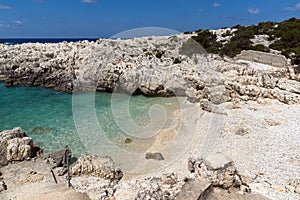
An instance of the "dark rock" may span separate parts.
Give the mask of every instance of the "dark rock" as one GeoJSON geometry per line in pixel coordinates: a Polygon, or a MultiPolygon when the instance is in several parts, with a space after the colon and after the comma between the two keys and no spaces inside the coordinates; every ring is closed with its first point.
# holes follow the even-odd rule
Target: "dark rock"
{"type": "Polygon", "coordinates": [[[8,161],[6,157],[6,147],[2,145],[0,147],[0,168],[4,166],[8,165],[9,162],[8,161]]]}
{"type": "Polygon", "coordinates": [[[162,154],[160,153],[146,153],[145,158],[149,160],[149,159],[158,160],[164,160],[164,158],[162,154]]]}
{"type": "MultiPolygon", "coordinates": [[[[48,153],[43,155],[43,159],[50,159],[52,162],[51,161],[51,165],[53,168],[58,167],[62,167],[66,166],[66,158],[65,154],[66,154],[65,150],[61,150],[53,153],[48,153]]],[[[71,162],[71,157],[72,155],[70,150],[68,151],[69,153],[68,155],[69,163],[71,162]]]]}
{"type": "Polygon", "coordinates": [[[4,183],[6,182],[0,181],[0,193],[3,191],[7,190],[7,185],[4,183]]]}
{"type": "Polygon", "coordinates": [[[183,187],[180,193],[177,195],[176,199],[179,200],[206,200],[207,196],[211,193],[213,188],[211,183],[208,181],[204,179],[200,179],[202,180],[188,180],[183,187]]]}

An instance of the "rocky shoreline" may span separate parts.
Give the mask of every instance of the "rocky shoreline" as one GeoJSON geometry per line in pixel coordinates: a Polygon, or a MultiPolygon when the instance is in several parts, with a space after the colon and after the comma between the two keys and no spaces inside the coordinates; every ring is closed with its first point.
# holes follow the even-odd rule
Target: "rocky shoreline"
{"type": "MultiPolygon", "coordinates": [[[[253,64],[253,62],[240,62],[236,59],[229,59],[206,53],[204,49],[187,35],[177,35],[169,37],[149,37],[124,40],[115,40],[103,39],[95,42],[81,41],[83,42],[50,44],[29,43],[14,45],[0,45],[0,80],[5,81],[6,86],[22,85],[51,87],[56,90],[68,92],[89,91],[104,91],[109,92],[120,91],[132,94],[142,94],[148,96],[187,96],[190,101],[197,102],[206,99],[215,104],[232,101],[246,100],[254,100],[260,97],[275,99],[288,104],[300,103],[300,74],[291,66],[286,65],[274,67],[253,64]]],[[[272,54],[265,53],[262,57],[272,58],[272,54]]],[[[251,57],[251,53],[247,53],[251,57]]]]}
{"type": "MultiPolygon", "coordinates": [[[[186,96],[189,102],[194,102],[195,107],[201,115],[196,115],[188,108],[184,111],[192,116],[184,120],[185,126],[195,128],[196,137],[191,151],[187,152],[175,163],[164,170],[148,174],[127,174],[117,167],[110,157],[85,156],[78,159],[71,169],[73,190],[67,189],[64,175],[58,178],[61,184],[55,185],[51,176],[45,159],[54,156],[42,152],[20,128],[0,132],[0,172],[0,198],[17,199],[68,199],[70,194],[75,199],[187,199],[191,194],[200,199],[279,199],[298,199],[300,184],[299,164],[300,160],[297,145],[300,140],[298,134],[297,117],[299,113],[300,93],[300,73],[288,64],[276,67],[250,61],[224,58],[206,53],[190,39],[190,35],[178,35],[169,37],[151,37],[126,40],[99,40],[95,42],[84,41],[75,43],[41,44],[0,45],[0,80],[5,82],[6,86],[24,85],[50,87],[60,91],[69,92],[91,91],[122,92],[152,96],[186,96]],[[204,132],[217,134],[217,144],[208,155],[203,156],[199,147],[203,139],[200,135],[204,132]],[[214,120],[206,122],[210,119],[222,119],[218,126],[214,120]],[[29,196],[21,196],[29,191],[29,196]]],[[[160,151],[160,147],[166,138],[171,138],[171,130],[166,130],[164,137],[156,137],[157,141],[151,151],[163,154],[147,154],[144,162],[140,163],[138,167],[147,167],[148,164],[162,162],[167,155],[160,151]]],[[[60,161],[53,160],[51,164],[57,174],[62,172],[61,164],[63,157],[55,155],[60,161]]]]}

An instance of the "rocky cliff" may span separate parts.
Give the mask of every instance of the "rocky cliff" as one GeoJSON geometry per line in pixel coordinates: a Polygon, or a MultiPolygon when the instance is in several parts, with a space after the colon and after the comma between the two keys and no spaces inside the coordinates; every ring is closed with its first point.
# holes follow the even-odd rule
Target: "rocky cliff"
{"type": "Polygon", "coordinates": [[[291,66],[279,68],[250,62],[240,62],[205,53],[202,48],[187,35],[178,35],[169,37],[150,37],[121,40],[102,39],[95,42],[89,42],[85,41],[73,43],[44,44],[32,43],[13,45],[0,45],[0,80],[4,81],[8,87],[20,84],[28,86],[39,86],[52,87],[57,90],[68,92],[73,92],[86,90],[109,91],[107,92],[121,91],[133,94],[143,94],[149,96],[170,96],[175,95],[186,96],[192,101],[198,101],[205,99],[217,104],[227,101],[252,100],[262,97],[277,99],[287,104],[300,102],[300,77],[291,66]]]}

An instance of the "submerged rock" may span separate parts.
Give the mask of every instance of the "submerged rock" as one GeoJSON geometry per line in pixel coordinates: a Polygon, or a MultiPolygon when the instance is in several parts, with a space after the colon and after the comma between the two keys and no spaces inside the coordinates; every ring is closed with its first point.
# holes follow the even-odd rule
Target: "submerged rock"
{"type": "Polygon", "coordinates": [[[160,153],[148,153],[150,152],[146,153],[145,157],[148,161],[149,159],[158,160],[159,161],[160,160],[164,160],[164,158],[162,154],[160,153]]]}
{"type": "Polygon", "coordinates": [[[50,134],[55,132],[56,130],[54,128],[42,127],[36,127],[30,131],[30,133],[35,134],[50,134]]]}
{"type": "Polygon", "coordinates": [[[128,138],[125,139],[125,144],[128,144],[132,142],[132,139],[128,138]]]}

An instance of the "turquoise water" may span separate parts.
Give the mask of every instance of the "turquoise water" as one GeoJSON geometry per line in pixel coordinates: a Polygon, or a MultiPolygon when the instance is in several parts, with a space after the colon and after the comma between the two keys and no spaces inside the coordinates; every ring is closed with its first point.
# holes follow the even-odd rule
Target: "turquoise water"
{"type": "MultiPolygon", "coordinates": [[[[8,88],[2,83],[0,83],[0,131],[7,129],[11,129],[15,127],[21,127],[29,136],[33,138],[35,144],[41,147],[47,152],[56,151],[62,149],[67,145],[71,148],[73,155],[78,156],[87,153],[85,146],[80,138],[74,122],[74,112],[72,109],[72,99],[74,102],[74,95],[64,93],[55,91],[51,89],[40,87],[26,87],[20,86],[8,88]]],[[[143,139],[139,139],[128,135],[119,127],[113,118],[120,118],[119,121],[126,120],[128,116],[122,116],[122,111],[114,117],[111,108],[111,99],[112,95],[108,93],[96,93],[94,99],[94,105],[96,116],[101,125],[103,131],[96,134],[105,134],[112,142],[121,147],[133,150],[141,148],[147,148],[152,142],[154,138],[143,139]],[[129,143],[125,143],[126,138],[133,140],[129,143]]],[[[175,98],[148,98],[144,96],[132,96],[129,103],[130,116],[137,125],[144,126],[150,123],[149,108],[155,104],[159,104],[164,106],[167,110],[168,120],[165,126],[169,125],[172,118],[172,112],[179,108],[179,104],[175,98]]],[[[86,100],[88,93],[76,94],[76,98],[82,101],[77,100],[75,105],[77,112],[84,112],[86,106],[89,105],[89,100],[86,100]]],[[[116,104],[129,98],[126,94],[119,94],[115,96],[116,104]]],[[[89,133],[88,125],[86,132],[89,136],[93,137],[94,133],[89,133]]]]}

